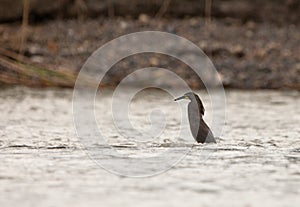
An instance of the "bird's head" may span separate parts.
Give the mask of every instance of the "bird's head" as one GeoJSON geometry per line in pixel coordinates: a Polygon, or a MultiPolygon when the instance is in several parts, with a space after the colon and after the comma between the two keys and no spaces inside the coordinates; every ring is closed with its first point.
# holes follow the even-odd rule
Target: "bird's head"
{"type": "Polygon", "coordinates": [[[186,93],[182,96],[175,99],[174,100],[174,101],[183,100],[181,99],[186,99],[191,101],[194,100],[197,95],[192,92],[187,92],[189,93],[186,93]]]}
{"type": "Polygon", "coordinates": [[[183,100],[181,99],[186,99],[190,101],[191,101],[192,104],[196,104],[198,105],[198,109],[201,114],[204,115],[205,110],[202,102],[198,95],[196,95],[196,94],[192,92],[189,92],[187,93],[182,96],[175,99],[174,100],[174,101],[183,100]]]}

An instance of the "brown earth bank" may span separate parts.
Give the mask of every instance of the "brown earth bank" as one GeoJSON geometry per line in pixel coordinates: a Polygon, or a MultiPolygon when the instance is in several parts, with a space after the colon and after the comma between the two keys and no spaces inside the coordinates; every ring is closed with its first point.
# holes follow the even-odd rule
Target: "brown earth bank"
{"type": "MultiPolygon", "coordinates": [[[[68,77],[71,81],[67,84],[62,84],[57,86],[72,87],[76,78],[76,74],[93,51],[116,37],[134,32],[154,30],[169,32],[186,38],[201,48],[211,59],[219,73],[225,87],[245,89],[254,89],[258,88],[269,89],[280,89],[284,88],[295,89],[300,89],[300,33],[299,26],[291,24],[281,26],[269,23],[259,23],[251,21],[243,22],[237,19],[215,19],[207,26],[205,19],[198,17],[180,19],[168,18],[155,18],[142,14],[137,19],[131,18],[109,18],[101,17],[93,19],[54,20],[32,25],[27,28],[27,42],[24,46],[24,55],[31,64],[46,64],[51,67],[61,67],[69,69],[75,74],[72,78],[68,77]]],[[[194,88],[201,88],[202,84],[195,74],[183,64],[177,63],[159,55],[143,54],[122,61],[114,66],[115,70],[107,75],[107,83],[113,86],[117,85],[124,76],[137,68],[152,66],[169,68],[181,76],[194,88]]],[[[0,35],[1,47],[17,52],[20,47],[21,24],[17,23],[0,25],[0,35]]],[[[15,78],[13,84],[22,84],[36,86],[49,86],[39,79],[38,75],[32,77],[26,72],[33,84],[15,78]]],[[[5,64],[1,64],[0,73],[7,76],[0,76],[2,83],[11,83],[4,78],[11,77],[18,70],[10,71],[5,64]]],[[[160,80],[164,82],[164,77],[160,80]]],[[[48,81],[47,77],[43,77],[48,81]]],[[[154,79],[156,77],[148,77],[154,79]]]]}
{"type": "Polygon", "coordinates": [[[261,22],[266,21],[280,24],[293,23],[299,24],[300,12],[300,2],[297,0],[274,0],[270,1],[252,0],[171,0],[146,0],[148,1],[137,0],[78,0],[0,0],[0,22],[17,20],[22,18],[23,10],[23,2],[30,2],[30,11],[32,19],[38,21],[41,17],[45,18],[70,17],[79,16],[84,17],[107,16],[132,16],[136,17],[143,13],[152,16],[166,16],[173,17],[196,16],[204,16],[208,8],[212,8],[210,13],[213,17],[220,18],[237,18],[243,21],[251,20],[261,22]]]}
{"type": "MultiPolygon", "coordinates": [[[[284,1],[280,0],[269,1],[249,0],[204,0],[200,1],[192,0],[185,1],[177,0],[168,0],[164,1],[156,0],[143,1],[135,0],[104,1],[94,0],[54,0],[50,1],[24,0],[29,3],[29,15],[29,27],[23,20],[23,30],[19,22],[13,22],[22,18],[23,12],[23,1],[17,0],[1,0],[0,5],[0,38],[0,84],[18,84],[38,87],[45,86],[73,87],[78,71],[94,50],[117,37],[134,32],[154,30],[167,32],[184,37],[196,44],[210,57],[219,73],[225,87],[248,89],[262,88],[269,89],[280,89],[284,88],[295,89],[300,89],[300,27],[299,23],[300,5],[299,1],[293,0],[284,1]],[[210,2],[212,7],[206,7],[210,2]]],[[[116,86],[124,77],[139,68],[152,66],[167,68],[175,72],[186,80],[188,84],[194,88],[202,88],[203,84],[196,74],[184,64],[167,56],[155,54],[140,54],[125,59],[116,64],[102,83],[106,85],[116,86]]],[[[150,78],[163,84],[169,80],[163,73],[150,78]]],[[[191,51],[183,51],[188,55],[192,57],[191,51]]]]}

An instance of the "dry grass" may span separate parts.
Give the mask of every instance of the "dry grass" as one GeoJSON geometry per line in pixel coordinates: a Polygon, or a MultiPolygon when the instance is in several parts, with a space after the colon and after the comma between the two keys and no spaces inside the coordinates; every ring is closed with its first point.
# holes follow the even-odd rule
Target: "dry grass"
{"type": "Polygon", "coordinates": [[[0,84],[18,85],[22,85],[34,87],[73,87],[75,83],[77,75],[72,70],[64,68],[55,68],[54,66],[40,63],[36,63],[32,61],[23,55],[27,42],[27,34],[29,26],[30,4],[30,0],[23,0],[23,17],[22,22],[20,39],[19,44],[19,49],[18,53],[8,49],[0,47],[0,84]]]}
{"type": "Polygon", "coordinates": [[[32,62],[31,60],[24,56],[19,53],[14,52],[0,47],[0,83],[13,84],[23,85],[35,87],[73,87],[76,79],[76,74],[72,70],[64,68],[55,68],[50,65],[32,62]]]}

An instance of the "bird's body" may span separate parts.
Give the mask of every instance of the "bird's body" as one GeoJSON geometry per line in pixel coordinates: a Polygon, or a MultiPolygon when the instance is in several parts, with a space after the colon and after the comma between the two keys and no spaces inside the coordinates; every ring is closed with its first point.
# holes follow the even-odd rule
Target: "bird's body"
{"type": "Polygon", "coordinates": [[[210,129],[205,122],[203,118],[205,110],[202,102],[199,97],[195,94],[190,92],[191,93],[187,93],[183,96],[176,99],[174,100],[176,101],[182,99],[186,99],[190,100],[190,102],[188,106],[188,117],[192,134],[195,140],[199,143],[216,143],[214,136],[210,129]]]}

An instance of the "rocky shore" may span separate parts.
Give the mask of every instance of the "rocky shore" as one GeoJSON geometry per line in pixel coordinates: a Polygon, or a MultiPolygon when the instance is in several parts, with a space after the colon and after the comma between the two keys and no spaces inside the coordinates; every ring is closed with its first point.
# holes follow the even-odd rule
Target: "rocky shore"
{"type": "MultiPolygon", "coordinates": [[[[112,8],[106,1],[88,0],[73,1],[69,0],[43,1],[42,5],[37,1],[31,1],[29,26],[22,30],[21,22],[15,22],[22,17],[22,6],[18,0],[13,8],[6,0],[1,2],[3,12],[0,12],[0,40],[1,48],[18,53],[21,48],[26,59],[27,67],[21,69],[12,67],[14,63],[20,61],[19,55],[8,56],[0,51],[0,58],[5,57],[4,61],[0,61],[0,84],[16,84],[40,87],[49,86],[70,87],[74,85],[76,74],[90,55],[98,48],[113,39],[129,33],[144,31],[161,31],[179,35],[193,42],[207,54],[214,64],[220,76],[225,87],[243,89],[300,89],[300,51],[299,4],[295,1],[276,1],[266,3],[261,1],[213,1],[211,13],[211,21],[205,17],[205,5],[203,0],[198,4],[191,0],[185,2],[174,0],[163,10],[162,6],[160,1],[132,1],[130,9],[124,6],[127,0],[115,1],[112,8]],[[48,68],[64,67],[73,73],[67,82],[62,78],[59,82],[51,82],[54,78],[48,78],[43,71],[28,73],[27,68],[36,64],[47,64],[48,68]],[[50,1],[52,6],[44,8],[50,1]],[[81,5],[85,10],[77,9],[81,5]],[[75,13],[70,12],[76,7],[75,13]],[[9,80],[5,77],[14,77],[9,80]],[[9,66],[6,61],[11,61],[9,66]]],[[[157,67],[168,68],[178,74],[191,86],[196,89],[204,87],[200,79],[185,65],[168,57],[152,54],[143,54],[128,58],[115,65],[113,70],[107,76],[106,82],[115,87],[123,77],[138,68],[147,67],[157,67]]],[[[163,83],[167,78],[161,77],[160,79],[163,83]]]]}

